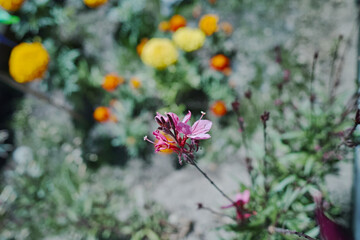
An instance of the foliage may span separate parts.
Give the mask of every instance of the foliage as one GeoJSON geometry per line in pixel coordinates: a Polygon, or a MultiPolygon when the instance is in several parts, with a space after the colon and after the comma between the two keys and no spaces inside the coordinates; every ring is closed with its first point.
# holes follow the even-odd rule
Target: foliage
{"type": "Polygon", "coordinates": [[[37,239],[47,237],[53,238],[80,239],[129,239],[131,235],[136,239],[143,239],[138,235],[147,236],[151,239],[162,239],[165,235],[175,230],[166,225],[167,213],[154,203],[149,203],[143,208],[131,203],[134,197],[128,194],[128,190],[122,185],[123,175],[121,170],[104,167],[95,172],[88,168],[84,161],[81,147],[82,143],[68,120],[56,110],[47,109],[47,113],[54,111],[56,118],[39,114],[37,118],[33,114],[37,111],[42,111],[38,101],[33,102],[25,101],[23,106],[15,116],[15,127],[21,127],[24,131],[18,132],[16,145],[19,146],[13,154],[12,162],[4,171],[0,197],[1,201],[0,216],[1,227],[0,236],[5,239],[37,239]]]}

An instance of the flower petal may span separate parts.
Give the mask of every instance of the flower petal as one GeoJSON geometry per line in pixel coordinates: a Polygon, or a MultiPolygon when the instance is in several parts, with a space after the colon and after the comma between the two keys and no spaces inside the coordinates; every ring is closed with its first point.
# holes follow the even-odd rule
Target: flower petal
{"type": "Polygon", "coordinates": [[[191,117],[191,113],[189,110],[188,113],[184,118],[182,121],[183,123],[187,123],[190,119],[191,117]]]}
{"type": "Polygon", "coordinates": [[[233,204],[229,204],[231,205],[221,206],[222,209],[231,208],[229,207],[234,207],[234,205],[233,204]]]}
{"type": "Polygon", "coordinates": [[[212,122],[208,120],[197,120],[193,125],[191,129],[192,133],[192,135],[196,135],[204,133],[206,133],[210,130],[212,126],[212,122]]]}
{"type": "Polygon", "coordinates": [[[236,201],[240,201],[244,204],[248,203],[250,198],[250,191],[248,190],[246,190],[242,193],[238,193],[236,196],[236,201]]]}
{"type": "Polygon", "coordinates": [[[191,132],[191,127],[185,123],[181,122],[180,121],[177,125],[177,129],[175,129],[179,132],[184,134],[185,135],[189,135],[193,132],[191,132]]]}
{"type": "Polygon", "coordinates": [[[171,113],[167,113],[167,115],[170,115],[174,122],[174,123],[176,127],[179,121],[179,117],[174,113],[170,112],[171,113]]]}
{"type": "Polygon", "coordinates": [[[189,138],[197,140],[202,140],[211,138],[212,137],[208,134],[198,134],[196,135],[192,134],[187,136],[189,137],[189,138]]]}

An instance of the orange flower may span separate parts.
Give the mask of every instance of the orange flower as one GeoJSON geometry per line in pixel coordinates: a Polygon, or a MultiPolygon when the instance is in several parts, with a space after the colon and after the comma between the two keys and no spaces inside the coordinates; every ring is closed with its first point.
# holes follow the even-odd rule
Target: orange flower
{"type": "Polygon", "coordinates": [[[229,36],[230,35],[233,33],[233,26],[228,22],[222,22],[220,25],[221,28],[224,33],[229,36]]]}
{"type": "Polygon", "coordinates": [[[107,107],[101,106],[96,108],[93,114],[94,119],[97,121],[102,123],[111,120],[112,115],[111,110],[107,107]]]}
{"type": "Polygon", "coordinates": [[[185,18],[183,16],[179,15],[176,15],[172,16],[172,17],[169,22],[170,26],[170,30],[174,32],[178,29],[182,27],[186,26],[187,22],[185,18]]]}
{"type": "Polygon", "coordinates": [[[216,0],[209,0],[207,1],[211,4],[215,4],[216,2],[216,0]]]}
{"type": "Polygon", "coordinates": [[[210,59],[210,66],[214,69],[220,71],[224,71],[229,68],[230,62],[229,58],[222,54],[218,54],[216,55],[210,59]]]}
{"type": "Polygon", "coordinates": [[[148,38],[142,38],[139,44],[137,45],[136,50],[139,56],[141,55],[144,45],[148,42],[148,38]]]}
{"type": "Polygon", "coordinates": [[[25,0],[0,0],[0,7],[1,7],[8,11],[16,11],[20,9],[25,0]]]}
{"type": "Polygon", "coordinates": [[[130,79],[130,83],[131,87],[134,87],[132,88],[136,89],[140,88],[142,84],[140,80],[136,77],[134,77],[130,79]]]}
{"type": "Polygon", "coordinates": [[[218,24],[218,16],[213,14],[206,14],[200,19],[199,24],[199,28],[208,36],[212,35],[213,33],[217,31],[218,27],[217,22],[218,24]]]}
{"type": "Polygon", "coordinates": [[[111,73],[105,76],[103,80],[102,87],[106,90],[110,92],[115,90],[118,86],[124,83],[124,78],[120,77],[117,74],[111,73]]]}
{"type": "Polygon", "coordinates": [[[83,0],[85,4],[86,5],[91,8],[96,8],[106,3],[107,3],[108,0],[83,0]]]}
{"type": "Polygon", "coordinates": [[[161,31],[165,32],[170,30],[170,23],[167,21],[161,21],[158,26],[158,29],[161,31]]]}
{"type": "Polygon", "coordinates": [[[216,101],[212,104],[211,109],[211,110],[214,115],[219,117],[223,116],[227,113],[227,109],[224,102],[220,100],[216,101]]]}

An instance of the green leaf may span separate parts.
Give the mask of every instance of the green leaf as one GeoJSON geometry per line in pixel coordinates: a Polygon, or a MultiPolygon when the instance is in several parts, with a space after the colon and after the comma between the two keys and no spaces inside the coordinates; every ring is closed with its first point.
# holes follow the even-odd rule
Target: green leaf
{"type": "Polygon", "coordinates": [[[306,163],[304,168],[304,172],[305,176],[309,176],[313,167],[314,163],[315,163],[315,159],[312,157],[310,158],[306,161],[306,163]]]}
{"type": "Polygon", "coordinates": [[[11,24],[18,23],[20,20],[20,18],[16,16],[11,15],[6,11],[2,9],[0,9],[0,24],[11,24]]]}
{"type": "Polygon", "coordinates": [[[314,238],[318,236],[320,231],[319,232],[319,227],[316,227],[312,229],[311,230],[306,232],[307,235],[314,238]]]}
{"type": "Polygon", "coordinates": [[[276,192],[282,191],[286,186],[292,183],[296,180],[296,176],[295,175],[291,175],[289,176],[284,179],[274,187],[273,191],[276,192]]]}

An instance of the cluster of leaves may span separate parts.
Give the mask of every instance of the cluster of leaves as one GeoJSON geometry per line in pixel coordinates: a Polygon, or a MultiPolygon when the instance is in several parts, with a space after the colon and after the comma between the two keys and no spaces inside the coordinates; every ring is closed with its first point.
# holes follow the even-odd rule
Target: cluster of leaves
{"type": "MultiPolygon", "coordinates": [[[[258,144],[259,139],[249,138],[247,126],[249,119],[242,107],[249,104],[257,111],[256,105],[250,102],[265,101],[253,87],[252,97],[241,99],[240,111],[236,113],[242,117],[242,146],[246,148],[247,165],[252,182],[251,188],[251,201],[247,204],[247,208],[258,213],[247,220],[226,226],[228,230],[235,232],[243,239],[292,239],[292,237],[280,236],[276,234],[269,238],[269,226],[278,227],[306,233],[309,237],[319,237],[319,228],[315,219],[315,209],[323,207],[315,204],[314,197],[320,192],[327,203],[326,210],[330,218],[344,216],[339,207],[330,200],[328,193],[325,178],[331,174],[338,174],[339,162],[351,161],[353,157],[349,148],[354,146],[352,136],[354,123],[351,119],[355,110],[355,97],[347,95],[335,95],[340,83],[333,83],[338,81],[336,71],[340,71],[338,67],[344,63],[336,58],[330,63],[335,70],[330,76],[323,77],[315,75],[318,58],[318,53],[315,53],[312,68],[302,64],[298,64],[291,54],[283,49],[276,48],[275,53],[281,55],[281,61],[277,62],[284,71],[284,75],[280,75],[278,79],[271,82],[270,88],[275,89],[266,101],[273,103],[268,105],[263,103],[261,111],[265,110],[270,111],[270,118],[264,128],[263,144],[258,144]],[[320,87],[328,84],[330,91],[319,91],[320,87]],[[344,99],[349,98],[346,105],[344,99]]],[[[258,126],[264,125],[258,116],[258,126]]],[[[263,79],[253,79],[254,83],[263,79]]],[[[241,189],[249,188],[242,184],[241,189]]],[[[260,116],[261,112],[256,113],[260,116]]],[[[330,55],[334,55],[333,51],[330,55]]]]}
{"type": "MultiPolygon", "coordinates": [[[[0,211],[0,238],[9,239],[38,239],[46,237],[70,239],[131,239],[142,239],[146,237],[150,239],[163,239],[176,230],[166,223],[167,213],[154,203],[148,203],[145,207],[130,203],[135,201],[128,191],[122,184],[124,176],[120,168],[104,167],[95,172],[88,168],[83,160],[82,143],[67,116],[55,109],[47,108],[36,101],[30,99],[23,102],[22,108],[16,113],[14,126],[23,129],[17,133],[16,140],[17,149],[13,154],[11,163],[5,168],[2,178],[0,197],[1,204],[0,211]]],[[[92,155],[93,160],[98,156],[92,155]]]]}

